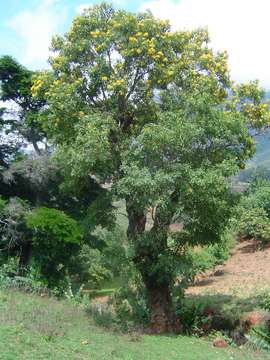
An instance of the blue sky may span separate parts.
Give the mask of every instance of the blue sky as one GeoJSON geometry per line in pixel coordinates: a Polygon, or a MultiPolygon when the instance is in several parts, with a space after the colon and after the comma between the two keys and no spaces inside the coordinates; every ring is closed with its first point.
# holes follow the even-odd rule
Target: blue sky
{"type": "MultiPolygon", "coordinates": [[[[268,18],[270,13],[270,0],[132,0],[110,0],[117,6],[133,11],[151,9],[155,16],[170,20],[174,29],[195,28],[200,26],[208,27],[212,41],[212,46],[217,50],[227,50],[229,55],[229,61],[232,77],[239,82],[258,79],[265,88],[270,89],[270,72],[269,67],[270,59],[269,22],[268,18]]],[[[83,6],[101,2],[96,0],[0,0],[0,55],[9,54],[13,56],[26,66],[36,70],[47,66],[48,50],[51,38],[55,34],[64,32],[68,30],[74,17],[83,6]]]]}
{"type": "MultiPolygon", "coordinates": [[[[101,2],[97,0],[84,1],[79,0],[0,0],[0,54],[10,54],[24,63],[24,64],[33,68],[40,68],[46,66],[46,59],[48,46],[52,35],[58,33],[62,33],[68,30],[74,16],[78,15],[78,9],[84,5],[89,5],[101,2]]],[[[121,6],[131,11],[135,11],[140,8],[143,0],[130,1],[120,0],[114,0],[115,6],[121,6]]]]}

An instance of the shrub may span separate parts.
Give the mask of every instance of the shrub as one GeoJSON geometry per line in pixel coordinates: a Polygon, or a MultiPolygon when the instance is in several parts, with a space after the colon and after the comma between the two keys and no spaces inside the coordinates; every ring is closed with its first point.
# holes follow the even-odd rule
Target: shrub
{"type": "Polygon", "coordinates": [[[72,265],[70,272],[75,283],[82,283],[86,284],[91,288],[98,288],[106,281],[111,281],[116,278],[121,276],[124,272],[124,268],[127,262],[126,250],[124,244],[126,236],[122,227],[116,225],[115,227],[109,230],[104,228],[98,228],[92,235],[91,239],[81,247],[80,251],[72,259],[72,265]]]}
{"type": "Polygon", "coordinates": [[[230,252],[233,247],[235,243],[235,240],[232,232],[228,231],[222,235],[219,243],[218,243],[203,247],[194,249],[195,248],[187,248],[183,253],[179,261],[178,270],[181,280],[178,288],[183,288],[183,289],[194,282],[196,276],[206,271],[211,269],[215,266],[221,264],[229,258],[230,252]]]}
{"type": "Polygon", "coordinates": [[[116,321],[121,325],[122,329],[126,331],[131,327],[140,326],[148,324],[149,320],[149,311],[147,303],[146,293],[144,289],[141,285],[133,283],[133,284],[129,283],[128,286],[120,288],[114,295],[113,300],[116,316],[116,321]]]}
{"type": "Polygon", "coordinates": [[[100,303],[96,302],[98,303],[93,304],[89,307],[88,308],[88,312],[92,317],[95,323],[99,326],[101,326],[107,328],[111,328],[115,326],[115,315],[112,306],[105,304],[100,303]]]}
{"type": "Polygon", "coordinates": [[[19,268],[18,265],[18,258],[11,258],[0,267],[0,288],[13,288],[22,290],[27,292],[36,293],[42,293],[47,292],[47,289],[42,282],[38,281],[38,277],[33,268],[28,268],[25,272],[25,276],[20,276],[18,273],[19,268]]]}
{"type": "Polygon", "coordinates": [[[266,330],[259,328],[253,328],[250,333],[246,335],[246,338],[250,344],[252,344],[255,349],[270,351],[270,336],[266,330]]]}
{"type": "Polygon", "coordinates": [[[80,229],[76,221],[71,218],[63,212],[55,209],[41,207],[31,212],[26,219],[26,224],[32,235],[33,253],[33,265],[38,268],[43,281],[50,287],[55,287],[59,286],[64,288],[67,284],[65,279],[67,268],[71,260],[72,255],[79,250],[82,237],[80,229]]]}
{"type": "Polygon", "coordinates": [[[30,207],[28,203],[20,198],[15,197],[8,200],[10,201],[5,201],[0,197],[0,241],[1,255],[4,260],[6,260],[8,256],[20,256],[24,247],[29,243],[29,236],[25,221],[25,216],[30,212],[30,207]]]}
{"type": "Polygon", "coordinates": [[[191,298],[183,298],[181,295],[176,301],[177,316],[179,316],[183,331],[186,334],[196,334],[201,336],[216,331],[220,331],[226,335],[233,336],[237,333],[242,337],[242,330],[240,327],[240,320],[243,314],[243,312],[236,305],[227,307],[223,302],[226,302],[226,298],[218,300],[215,297],[207,296],[191,298]]]}
{"type": "Polygon", "coordinates": [[[238,232],[240,236],[248,238],[254,238],[264,242],[268,241],[270,238],[270,181],[262,178],[256,178],[251,184],[248,190],[245,195],[242,199],[235,216],[235,225],[238,232]]]}
{"type": "Polygon", "coordinates": [[[261,308],[265,310],[270,312],[270,293],[268,292],[266,292],[259,296],[259,304],[261,308]]]}
{"type": "Polygon", "coordinates": [[[84,244],[81,248],[77,255],[72,257],[72,263],[70,267],[70,273],[74,284],[86,284],[92,288],[96,288],[105,280],[112,278],[112,273],[104,263],[103,253],[100,250],[91,248],[88,244],[84,244]]]}
{"type": "Polygon", "coordinates": [[[270,238],[270,220],[266,212],[263,208],[252,208],[248,210],[243,212],[238,224],[239,234],[244,237],[250,238],[254,238],[260,240],[264,242],[268,241],[270,238]]]}
{"type": "Polygon", "coordinates": [[[202,335],[212,330],[212,322],[214,313],[213,309],[214,309],[212,302],[207,299],[201,300],[197,300],[183,299],[181,296],[176,303],[176,314],[180,319],[183,333],[189,335],[193,334],[202,335]]]}

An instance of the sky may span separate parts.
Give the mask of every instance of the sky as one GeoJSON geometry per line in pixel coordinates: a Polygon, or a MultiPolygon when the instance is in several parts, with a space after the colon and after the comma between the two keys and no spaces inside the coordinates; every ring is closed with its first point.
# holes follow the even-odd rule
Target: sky
{"type": "MultiPolygon", "coordinates": [[[[227,50],[229,57],[229,62],[232,78],[239,82],[248,81],[258,79],[263,87],[270,91],[270,52],[269,29],[270,0],[131,0],[111,0],[116,7],[120,7],[130,11],[136,11],[150,9],[155,16],[164,19],[169,19],[174,29],[190,29],[200,27],[207,27],[209,31],[213,48],[217,50],[227,50]]],[[[84,7],[101,1],[73,0],[0,0],[0,55],[8,54],[14,57],[27,67],[35,70],[47,67],[50,42],[53,35],[62,34],[69,29],[73,19],[84,7]]]]}

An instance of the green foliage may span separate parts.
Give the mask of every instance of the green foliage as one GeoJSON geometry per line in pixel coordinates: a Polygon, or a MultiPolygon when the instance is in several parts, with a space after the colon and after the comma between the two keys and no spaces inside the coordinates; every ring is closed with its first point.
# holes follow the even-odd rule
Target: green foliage
{"type": "Polygon", "coordinates": [[[27,217],[27,225],[29,229],[33,231],[34,235],[33,242],[38,246],[42,244],[46,245],[47,242],[49,246],[58,243],[73,243],[78,244],[81,240],[81,233],[79,227],[76,222],[63,212],[58,210],[41,207],[31,212],[27,217]]]}
{"type": "Polygon", "coordinates": [[[264,210],[270,219],[270,183],[268,180],[261,178],[257,178],[252,182],[250,187],[248,191],[248,195],[247,197],[243,199],[242,204],[245,209],[252,208],[260,208],[264,210]]]}
{"type": "Polygon", "coordinates": [[[132,283],[134,284],[129,283],[126,287],[121,287],[114,295],[113,302],[116,314],[116,320],[123,330],[127,330],[130,328],[140,325],[140,326],[144,325],[144,327],[148,323],[150,316],[149,310],[147,302],[147,297],[146,292],[141,283],[132,283]]]}
{"type": "Polygon", "coordinates": [[[181,323],[183,327],[182,329],[183,333],[189,335],[194,334],[201,335],[211,329],[211,310],[209,314],[206,311],[210,304],[206,302],[193,301],[187,302],[183,301],[181,298],[177,305],[177,316],[181,319],[181,323]],[[203,329],[205,324],[205,330],[203,329]]]}
{"type": "Polygon", "coordinates": [[[256,349],[270,351],[270,335],[264,329],[256,328],[255,327],[251,330],[250,334],[247,334],[246,337],[249,343],[251,343],[255,348],[256,349]]]}
{"type": "Polygon", "coordinates": [[[73,256],[72,261],[70,268],[70,274],[75,284],[85,284],[91,288],[97,288],[104,280],[112,278],[112,273],[109,268],[104,263],[104,258],[102,253],[100,250],[92,248],[88,245],[84,244],[76,256],[73,256]]]}
{"type": "Polygon", "coordinates": [[[18,259],[14,257],[9,259],[5,263],[1,265],[0,270],[0,287],[3,291],[3,289],[11,289],[22,290],[29,293],[34,293],[38,294],[43,293],[43,294],[48,292],[48,290],[44,284],[39,280],[39,276],[37,276],[35,269],[31,267],[27,268],[22,277],[19,273],[18,259]]]}
{"type": "Polygon", "coordinates": [[[25,216],[29,213],[30,209],[29,204],[25,201],[19,198],[10,198],[7,202],[1,199],[0,220],[0,239],[1,257],[13,256],[17,256],[21,253],[22,249],[29,241],[28,235],[29,235],[26,225],[25,220],[25,216]]]}
{"type": "Polygon", "coordinates": [[[261,308],[269,312],[270,310],[270,295],[268,291],[267,293],[265,293],[260,296],[259,297],[259,304],[261,308]]]}
{"type": "Polygon", "coordinates": [[[86,310],[89,315],[93,318],[95,324],[104,328],[111,329],[115,328],[115,315],[113,310],[111,306],[97,302],[95,304],[88,306],[86,310]]]}
{"type": "Polygon", "coordinates": [[[234,299],[221,294],[209,295],[187,296],[183,298],[182,294],[180,292],[180,296],[176,297],[176,312],[180,319],[183,327],[183,332],[187,334],[195,334],[199,336],[211,335],[216,331],[220,331],[225,336],[230,338],[230,344],[233,340],[239,344],[243,344],[244,336],[244,331],[240,323],[247,309],[250,309],[250,301],[246,299],[247,303],[245,306],[245,300],[234,299]]]}
{"type": "Polygon", "coordinates": [[[257,239],[263,242],[267,242],[270,238],[270,184],[268,180],[260,176],[254,178],[254,180],[251,184],[247,192],[243,197],[239,206],[237,210],[236,219],[236,227],[240,235],[244,237],[257,239]]]}
{"type": "Polygon", "coordinates": [[[79,284],[83,283],[92,289],[95,288],[99,288],[101,284],[107,280],[109,282],[118,277],[122,276],[122,272],[125,271],[125,267],[127,262],[127,257],[125,245],[126,237],[125,230],[117,225],[110,230],[98,227],[94,232],[89,242],[84,243],[78,253],[72,257],[72,262],[69,271],[74,283],[79,284]]]}
{"type": "Polygon", "coordinates": [[[6,200],[4,200],[0,195],[0,213],[1,215],[4,210],[6,204],[6,200]]]}
{"type": "Polygon", "coordinates": [[[79,246],[82,239],[82,234],[77,222],[61,211],[55,209],[43,208],[39,208],[34,210],[27,216],[26,220],[27,228],[32,232],[33,254],[33,259],[34,263],[39,269],[41,275],[47,280],[49,288],[60,284],[65,278],[67,267],[71,260],[72,255],[79,250],[79,246]]]}
{"type": "Polygon", "coordinates": [[[3,102],[10,101],[14,102],[19,109],[17,112],[17,116],[11,117],[9,113],[7,118],[4,122],[6,125],[6,130],[15,134],[18,134],[23,137],[26,142],[32,143],[36,151],[40,154],[40,150],[38,147],[38,142],[44,140],[45,134],[40,125],[39,118],[41,110],[45,104],[44,99],[32,96],[31,89],[33,72],[27,69],[11,57],[7,55],[0,57],[0,79],[1,93],[0,98],[3,102]]]}
{"type": "Polygon", "coordinates": [[[178,286],[178,289],[183,289],[194,282],[196,276],[208,270],[213,269],[217,265],[221,264],[229,258],[230,252],[233,247],[235,243],[234,234],[227,230],[222,236],[222,238],[220,242],[216,244],[212,244],[201,248],[187,248],[183,253],[179,260],[178,269],[181,280],[178,286]]]}
{"type": "Polygon", "coordinates": [[[239,231],[240,235],[249,238],[254,238],[266,243],[270,238],[270,220],[268,215],[263,208],[252,208],[244,212],[241,217],[238,225],[239,227],[239,231]]]}

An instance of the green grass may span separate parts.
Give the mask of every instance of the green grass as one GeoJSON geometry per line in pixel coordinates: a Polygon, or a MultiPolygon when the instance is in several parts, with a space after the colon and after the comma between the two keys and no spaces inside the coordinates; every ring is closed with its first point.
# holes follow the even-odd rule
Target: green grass
{"type": "Polygon", "coordinates": [[[112,360],[116,359],[131,360],[204,360],[236,360],[267,359],[261,355],[232,348],[220,349],[214,348],[210,342],[193,337],[177,336],[139,336],[118,334],[96,327],[91,320],[80,307],[60,301],[54,299],[29,295],[15,291],[0,291],[0,360],[28,360],[49,359],[58,360],[71,359],[112,360]]]}

